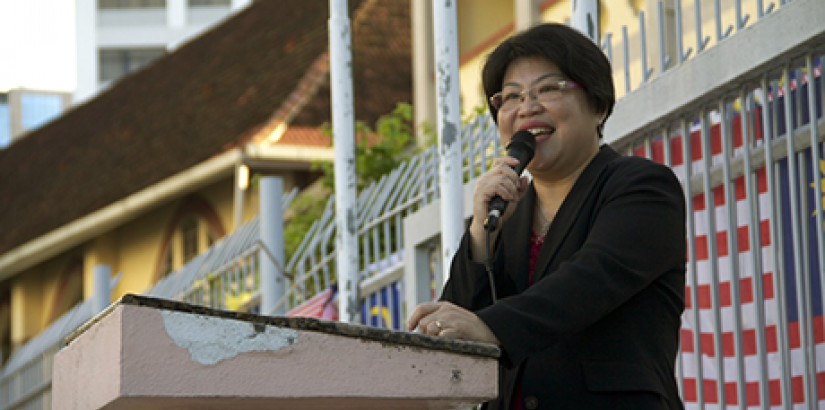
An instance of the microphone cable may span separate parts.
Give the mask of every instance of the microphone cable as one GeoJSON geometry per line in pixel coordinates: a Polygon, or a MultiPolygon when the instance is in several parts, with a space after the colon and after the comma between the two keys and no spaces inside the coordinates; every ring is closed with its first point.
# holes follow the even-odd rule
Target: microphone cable
{"type": "Polygon", "coordinates": [[[494,255],[492,251],[491,243],[492,229],[485,229],[486,245],[486,251],[485,266],[491,290],[492,302],[494,305],[497,301],[497,293],[495,287],[494,276],[493,271],[494,255]]]}

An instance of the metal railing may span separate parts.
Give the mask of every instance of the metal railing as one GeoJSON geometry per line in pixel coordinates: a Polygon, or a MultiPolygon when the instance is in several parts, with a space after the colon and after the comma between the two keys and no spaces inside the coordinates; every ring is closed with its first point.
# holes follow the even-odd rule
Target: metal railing
{"type": "Polygon", "coordinates": [[[599,44],[613,64],[618,95],[626,94],[649,82],[659,75],[706,51],[715,45],[748,28],[785,6],[791,0],[751,0],[657,0],[655,12],[649,14],[641,9],[636,15],[636,25],[622,25],[619,40],[614,33],[606,33],[599,44]],[[617,41],[620,53],[615,51],[614,45],[617,41]],[[707,5],[713,4],[712,11],[707,5]],[[655,30],[648,29],[655,26],[655,30]]]}
{"type": "Polygon", "coordinates": [[[677,376],[687,407],[701,409],[782,407],[817,409],[824,405],[821,380],[825,375],[822,299],[825,294],[825,227],[823,223],[823,192],[825,123],[822,117],[825,89],[821,75],[825,45],[825,30],[821,30],[810,44],[800,44],[760,68],[743,73],[723,91],[707,94],[683,107],[651,119],[640,130],[613,143],[627,154],[644,156],[672,167],[685,187],[688,216],[688,258],[687,309],[683,317],[682,348],[679,358],[677,376]]]}
{"type": "MultiPolygon", "coordinates": [[[[95,312],[92,311],[93,301],[89,299],[76,305],[53,323],[45,330],[15,352],[0,373],[0,409],[9,409],[40,410],[51,409],[51,381],[53,358],[61,346],[63,340],[76,329],[94,316],[95,312]]],[[[116,286],[120,279],[120,275],[116,275],[109,284],[110,288],[116,286]]]]}

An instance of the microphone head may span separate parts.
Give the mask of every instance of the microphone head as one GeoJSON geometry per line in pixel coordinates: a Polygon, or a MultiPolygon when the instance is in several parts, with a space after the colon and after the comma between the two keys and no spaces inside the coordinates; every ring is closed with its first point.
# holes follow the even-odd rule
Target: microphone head
{"type": "Polygon", "coordinates": [[[535,152],[536,141],[535,137],[531,132],[524,130],[515,133],[506,148],[509,155],[519,160],[519,165],[517,169],[517,173],[520,174],[533,157],[535,152]]]}

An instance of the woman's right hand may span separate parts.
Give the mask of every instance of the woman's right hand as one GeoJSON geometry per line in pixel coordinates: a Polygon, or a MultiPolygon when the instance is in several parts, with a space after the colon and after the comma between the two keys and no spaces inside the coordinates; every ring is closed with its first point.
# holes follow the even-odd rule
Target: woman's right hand
{"type": "Polygon", "coordinates": [[[529,179],[525,176],[519,176],[513,168],[518,165],[519,161],[509,155],[495,159],[492,168],[481,176],[476,183],[473,199],[473,218],[470,231],[473,241],[473,260],[483,260],[477,256],[485,255],[477,251],[484,249],[486,231],[484,225],[489,213],[489,204],[493,197],[498,195],[509,204],[498,223],[498,227],[493,234],[494,238],[505,221],[511,217],[516,207],[515,205],[523,196],[529,186],[529,179]]]}

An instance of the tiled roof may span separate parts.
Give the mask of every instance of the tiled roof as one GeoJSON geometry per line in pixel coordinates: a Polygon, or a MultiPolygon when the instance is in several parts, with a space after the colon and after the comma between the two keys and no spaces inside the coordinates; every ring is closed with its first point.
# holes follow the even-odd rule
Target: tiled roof
{"type": "Polygon", "coordinates": [[[278,145],[291,145],[315,147],[331,147],[332,145],[330,137],[324,135],[323,131],[318,127],[290,126],[278,142],[278,145]]]}
{"type": "MultiPolygon", "coordinates": [[[[139,72],[120,81],[104,93],[32,133],[0,153],[0,254],[5,252],[219,154],[249,141],[258,131],[266,127],[307,72],[328,49],[328,0],[260,0],[230,19],[139,72]]],[[[390,112],[398,101],[411,101],[409,1],[393,0],[350,1],[351,7],[360,7],[352,22],[356,118],[372,124],[379,116],[390,112]]],[[[331,121],[328,78],[294,116],[291,124],[311,128],[331,121]]],[[[286,133],[279,143],[318,146],[316,137],[296,130],[286,133]]]]}

